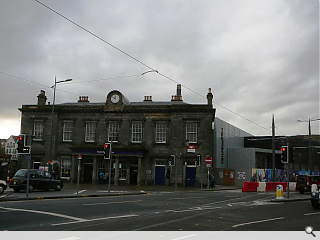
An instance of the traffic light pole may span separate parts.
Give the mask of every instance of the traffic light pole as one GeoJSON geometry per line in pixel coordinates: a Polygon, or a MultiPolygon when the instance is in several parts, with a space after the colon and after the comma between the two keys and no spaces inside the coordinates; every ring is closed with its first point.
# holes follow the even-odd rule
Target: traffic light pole
{"type": "Polygon", "coordinates": [[[287,197],[289,200],[289,191],[290,193],[289,189],[290,191],[289,187],[290,189],[289,183],[290,185],[289,178],[289,169],[290,165],[289,150],[289,142],[287,138],[287,147],[288,145],[287,154],[287,197]]]}

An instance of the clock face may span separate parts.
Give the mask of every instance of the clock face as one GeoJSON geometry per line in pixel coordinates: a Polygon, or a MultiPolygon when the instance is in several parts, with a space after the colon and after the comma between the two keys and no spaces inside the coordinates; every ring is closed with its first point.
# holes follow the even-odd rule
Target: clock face
{"type": "Polygon", "coordinates": [[[118,103],[120,99],[119,95],[115,94],[114,93],[111,97],[111,102],[114,103],[118,103]]]}

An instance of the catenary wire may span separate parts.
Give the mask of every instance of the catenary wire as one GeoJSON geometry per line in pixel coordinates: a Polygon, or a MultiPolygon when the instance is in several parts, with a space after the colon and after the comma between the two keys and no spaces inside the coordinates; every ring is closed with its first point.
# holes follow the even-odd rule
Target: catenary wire
{"type": "MultiPolygon", "coordinates": [[[[37,0],[35,0],[35,1],[53,12],[85,31],[90,34],[102,41],[112,47],[124,54],[130,58],[141,64],[151,70],[156,72],[163,77],[176,83],[178,83],[177,81],[161,73],[134,57],[102,38],[87,29],[76,23],[70,19],[61,14],[43,3],[37,0]]],[[[249,119],[225,107],[218,103],[213,101],[215,104],[232,113],[264,129],[268,130],[269,129],[265,127],[257,123],[256,123],[249,119]]],[[[202,97],[206,98],[206,97],[190,88],[182,84],[180,85],[192,92],[202,97]]]]}

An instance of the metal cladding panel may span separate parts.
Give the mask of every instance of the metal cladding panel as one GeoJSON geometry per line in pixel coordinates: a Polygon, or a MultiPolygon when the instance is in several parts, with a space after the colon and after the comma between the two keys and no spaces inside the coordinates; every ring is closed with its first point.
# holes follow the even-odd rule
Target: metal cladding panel
{"type": "Polygon", "coordinates": [[[230,148],[239,148],[244,149],[244,137],[251,136],[252,135],[226,122],[216,117],[214,124],[214,145],[213,149],[214,165],[215,168],[230,168],[229,163],[231,163],[235,160],[231,159],[229,161],[228,150],[230,148]]]}

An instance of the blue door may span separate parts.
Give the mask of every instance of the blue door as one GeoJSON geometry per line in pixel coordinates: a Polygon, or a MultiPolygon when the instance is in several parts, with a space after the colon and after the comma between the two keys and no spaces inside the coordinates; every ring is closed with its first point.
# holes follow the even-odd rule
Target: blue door
{"type": "Polygon", "coordinates": [[[187,167],[187,186],[190,187],[195,187],[196,185],[196,167],[187,167]]]}
{"type": "Polygon", "coordinates": [[[155,185],[165,185],[165,166],[156,166],[155,169],[155,185]]]}

